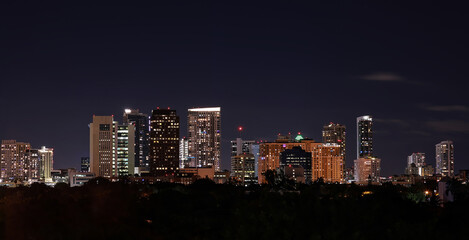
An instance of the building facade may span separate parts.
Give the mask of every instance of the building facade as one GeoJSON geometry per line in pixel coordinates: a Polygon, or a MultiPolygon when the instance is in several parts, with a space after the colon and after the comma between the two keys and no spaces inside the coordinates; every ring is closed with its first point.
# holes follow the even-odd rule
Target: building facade
{"type": "Polygon", "coordinates": [[[149,137],[150,131],[149,122],[149,118],[147,114],[140,113],[138,109],[125,109],[123,117],[123,125],[134,125],[134,151],[134,167],[139,168],[136,172],[148,170],[149,166],[149,137]]]}
{"type": "Polygon", "coordinates": [[[26,166],[27,160],[26,154],[31,148],[29,143],[18,142],[15,140],[2,140],[1,146],[0,167],[0,181],[5,182],[22,181],[27,180],[27,171],[28,167],[26,166]]]}
{"type": "Polygon", "coordinates": [[[117,152],[117,128],[118,124],[114,121],[113,116],[93,116],[93,122],[89,124],[90,132],[90,170],[97,177],[118,177],[117,152]]]}
{"type": "Polygon", "coordinates": [[[345,183],[344,172],[344,163],[341,146],[339,144],[331,143],[324,143],[313,148],[312,155],[312,180],[315,181],[321,178],[328,183],[345,183]]]}
{"type": "Polygon", "coordinates": [[[199,167],[214,166],[216,171],[220,171],[221,137],[221,107],[212,107],[210,108],[194,108],[188,110],[188,136],[189,158],[191,162],[191,167],[199,167]]]}
{"type": "Polygon", "coordinates": [[[361,158],[372,157],[373,155],[373,133],[372,128],[373,124],[372,117],[370,116],[362,116],[357,118],[357,159],[361,158]]]}
{"type": "Polygon", "coordinates": [[[377,183],[379,182],[380,174],[380,166],[381,160],[378,158],[369,157],[367,158],[361,158],[354,160],[354,167],[355,181],[359,184],[365,184],[370,182],[373,183],[377,183]]]}
{"type": "Polygon", "coordinates": [[[185,137],[184,137],[180,139],[179,144],[179,168],[181,169],[187,167],[189,167],[190,163],[189,159],[188,144],[188,139],[185,137]]]}
{"type": "Polygon", "coordinates": [[[328,125],[323,126],[322,137],[322,142],[325,143],[338,144],[340,147],[340,155],[341,155],[344,162],[345,164],[346,158],[346,129],[345,125],[337,124],[332,122],[328,125]]]}
{"type": "Polygon", "coordinates": [[[51,172],[53,169],[53,149],[51,148],[46,148],[44,145],[42,148],[38,150],[39,159],[40,165],[40,180],[44,182],[52,182],[52,179],[51,172]]]}
{"type": "Polygon", "coordinates": [[[442,177],[454,177],[454,146],[453,142],[448,140],[449,141],[443,141],[437,144],[436,145],[436,174],[441,174],[442,177]]]}
{"type": "Polygon", "coordinates": [[[280,166],[284,171],[284,172],[288,171],[286,167],[294,169],[293,167],[300,167],[304,170],[302,170],[304,178],[304,182],[308,184],[312,182],[312,156],[311,152],[307,152],[299,146],[295,146],[290,149],[286,149],[280,153],[280,166]]]}
{"type": "Polygon", "coordinates": [[[123,125],[118,125],[117,130],[117,171],[118,177],[127,176],[133,176],[135,172],[135,152],[134,154],[135,146],[135,126],[132,124],[125,124],[123,125]]]}
{"type": "Polygon", "coordinates": [[[88,157],[81,157],[81,162],[80,171],[83,172],[90,172],[90,158],[88,157]]]}
{"type": "Polygon", "coordinates": [[[232,168],[231,174],[234,179],[238,182],[244,186],[247,186],[251,184],[257,183],[257,180],[255,174],[255,159],[253,154],[246,153],[242,153],[242,154],[234,156],[231,157],[231,170],[232,168]]]}
{"type": "Polygon", "coordinates": [[[152,115],[150,121],[150,174],[154,176],[166,176],[173,175],[179,168],[179,117],[177,115],[175,110],[165,109],[152,110],[152,115]]]}

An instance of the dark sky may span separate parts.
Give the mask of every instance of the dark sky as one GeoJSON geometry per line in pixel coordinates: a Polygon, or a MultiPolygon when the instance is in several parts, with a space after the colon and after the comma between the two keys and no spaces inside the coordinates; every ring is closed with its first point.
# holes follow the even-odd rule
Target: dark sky
{"type": "Polygon", "coordinates": [[[229,168],[229,141],[237,136],[236,127],[241,124],[246,128],[242,136],[247,139],[274,139],[278,132],[299,132],[320,142],[322,126],[332,121],[347,125],[347,166],[351,166],[356,152],[356,116],[369,114],[375,117],[375,154],[382,159],[382,175],[403,173],[407,156],[418,151],[427,153],[428,163],[435,165],[435,143],[449,139],[455,142],[455,169],[469,169],[469,100],[468,93],[469,39],[467,6],[444,2],[400,3],[393,1],[271,1],[267,2],[213,1],[157,1],[108,5],[91,4],[80,1],[64,1],[46,4],[41,1],[1,1],[0,6],[0,97],[1,101],[0,138],[27,141],[37,147],[44,145],[55,148],[55,168],[78,167],[80,157],[89,155],[89,123],[94,115],[117,115],[120,122],[124,108],[137,108],[147,113],[158,106],[176,108],[182,120],[181,136],[186,135],[187,107],[222,106],[222,168],[229,168]]]}

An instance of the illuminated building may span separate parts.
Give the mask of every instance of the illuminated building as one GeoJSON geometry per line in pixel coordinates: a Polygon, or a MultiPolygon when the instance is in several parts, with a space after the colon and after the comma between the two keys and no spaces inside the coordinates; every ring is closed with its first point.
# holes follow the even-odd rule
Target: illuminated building
{"type": "Polygon", "coordinates": [[[72,169],[71,168],[68,172],[68,176],[70,187],[73,187],[82,186],[90,180],[96,177],[95,176],[93,173],[89,172],[79,172],[75,171],[72,169]]]}
{"type": "Polygon", "coordinates": [[[25,174],[28,180],[32,182],[35,181],[39,181],[40,177],[40,161],[38,151],[37,149],[27,149],[25,155],[26,161],[25,165],[27,166],[25,170],[27,170],[25,174]]]}
{"type": "MultiPolygon", "coordinates": [[[[293,176],[289,176],[296,179],[298,177],[294,174],[295,172],[295,168],[302,167],[302,173],[304,180],[303,182],[308,184],[312,182],[312,156],[311,152],[307,152],[299,146],[295,146],[290,149],[286,149],[280,153],[280,166],[284,171],[286,175],[287,171],[291,168],[293,176]],[[289,167],[289,169],[285,169],[285,167],[289,167]]],[[[298,173],[297,169],[296,173],[298,173]]]]}
{"type": "Polygon", "coordinates": [[[180,139],[179,144],[179,168],[189,167],[189,163],[188,144],[188,139],[185,137],[184,137],[180,139]]]}
{"type": "Polygon", "coordinates": [[[90,158],[88,157],[82,157],[81,160],[81,172],[90,172],[90,158]]]}
{"type": "Polygon", "coordinates": [[[438,144],[436,144],[436,174],[441,174],[442,177],[454,177],[454,146],[452,141],[443,141],[438,144]]]}
{"type": "Polygon", "coordinates": [[[135,127],[132,123],[127,125],[118,125],[117,130],[117,172],[119,177],[124,176],[133,176],[135,169],[134,165],[135,163],[135,153],[134,155],[135,145],[134,143],[135,139],[135,127]]]}
{"type": "Polygon", "coordinates": [[[346,128],[345,126],[340,124],[330,123],[330,124],[323,127],[322,136],[322,142],[325,143],[334,143],[339,145],[340,147],[340,154],[342,157],[345,164],[346,156],[346,150],[345,152],[346,146],[346,128]]]}
{"type": "Polygon", "coordinates": [[[231,174],[233,178],[237,181],[238,181],[244,186],[248,186],[248,185],[256,183],[257,181],[255,174],[255,158],[253,154],[245,153],[241,153],[240,155],[232,156],[231,159],[231,170],[232,168],[231,174]]]}
{"type": "Polygon", "coordinates": [[[17,142],[14,140],[2,140],[1,147],[1,152],[0,165],[1,169],[0,176],[0,180],[3,182],[12,182],[18,180],[23,181],[28,179],[25,173],[26,163],[26,152],[31,149],[30,143],[17,142]]]}
{"type": "Polygon", "coordinates": [[[188,109],[188,136],[189,156],[192,167],[197,167],[214,166],[216,171],[220,171],[221,125],[221,107],[212,107],[210,108],[198,108],[188,109]]]}
{"type": "Polygon", "coordinates": [[[431,165],[427,165],[425,161],[425,153],[412,153],[412,155],[408,156],[408,160],[407,165],[405,172],[406,174],[410,175],[429,176],[433,175],[433,168],[431,165]]]}
{"type": "Polygon", "coordinates": [[[354,160],[354,167],[355,181],[360,184],[365,184],[369,182],[379,183],[380,173],[380,164],[381,160],[378,158],[368,157],[366,158],[361,158],[354,160]]]}
{"type": "Polygon", "coordinates": [[[116,149],[117,145],[117,122],[114,121],[113,116],[93,116],[93,122],[89,124],[90,132],[90,171],[95,174],[96,177],[118,177],[117,153],[116,149]]]}
{"type": "Polygon", "coordinates": [[[259,147],[258,176],[258,182],[261,184],[266,183],[264,174],[267,170],[271,170],[276,171],[280,166],[280,154],[286,149],[291,149],[296,146],[300,147],[305,151],[311,153],[313,149],[317,146],[322,144],[310,139],[306,139],[294,140],[290,137],[285,137],[279,134],[279,138],[274,142],[268,142],[260,143],[259,147]]]}
{"type": "Polygon", "coordinates": [[[341,146],[339,144],[331,143],[327,143],[315,146],[312,151],[312,180],[315,181],[321,177],[325,182],[330,183],[342,183],[345,181],[344,176],[344,163],[341,146]]]}
{"type": "Polygon", "coordinates": [[[179,117],[177,115],[175,110],[165,109],[152,110],[152,115],[150,121],[150,173],[154,176],[166,176],[173,175],[179,168],[179,117]]]}
{"type": "Polygon", "coordinates": [[[372,117],[370,116],[362,116],[357,118],[357,159],[362,158],[368,157],[372,157],[373,155],[373,133],[372,128],[373,124],[372,117]]]}
{"type": "MultiPolygon", "coordinates": [[[[255,164],[254,174],[257,178],[257,169],[259,153],[259,144],[252,140],[244,140],[240,138],[236,138],[238,139],[231,141],[231,159],[233,159],[233,157],[245,154],[251,154],[254,156],[255,164]]],[[[231,171],[232,175],[233,173],[233,168],[231,171]]],[[[233,166],[233,162],[231,165],[233,166]]]]}
{"type": "Polygon", "coordinates": [[[40,180],[46,182],[52,182],[51,172],[53,168],[53,149],[51,148],[46,148],[44,145],[42,148],[38,150],[39,159],[40,167],[40,180]]]}
{"type": "Polygon", "coordinates": [[[127,125],[130,124],[134,125],[135,130],[134,137],[134,162],[135,160],[134,166],[138,170],[135,172],[141,172],[149,169],[149,164],[149,118],[147,114],[140,113],[138,109],[125,109],[123,117],[123,125],[127,125]]]}

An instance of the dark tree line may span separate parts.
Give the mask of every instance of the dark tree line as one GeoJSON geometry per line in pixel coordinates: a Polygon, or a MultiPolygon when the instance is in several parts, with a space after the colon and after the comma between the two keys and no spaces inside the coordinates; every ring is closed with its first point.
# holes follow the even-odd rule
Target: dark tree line
{"type": "Polygon", "coordinates": [[[261,186],[242,187],[231,185],[218,185],[206,179],[202,179],[189,186],[166,183],[150,185],[126,183],[121,182],[113,183],[101,178],[95,179],[82,187],[71,188],[64,184],[58,184],[54,189],[41,184],[34,184],[30,187],[0,188],[0,239],[358,239],[448,239],[450,236],[465,240],[469,221],[466,216],[469,211],[469,190],[467,185],[454,182],[450,189],[454,192],[456,201],[442,207],[435,194],[425,194],[426,190],[435,187],[436,183],[416,185],[409,188],[390,184],[379,186],[367,186],[328,184],[318,181],[311,185],[296,185],[288,181],[276,181],[274,176],[272,184],[261,186]]]}

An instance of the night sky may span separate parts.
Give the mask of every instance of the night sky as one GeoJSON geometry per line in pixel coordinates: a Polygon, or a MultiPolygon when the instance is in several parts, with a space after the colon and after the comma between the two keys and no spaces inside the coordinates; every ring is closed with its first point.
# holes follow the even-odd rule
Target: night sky
{"type": "Polygon", "coordinates": [[[237,126],[244,125],[243,138],[273,140],[278,133],[301,132],[305,136],[321,141],[322,126],[332,121],[347,125],[347,166],[351,166],[356,154],[356,117],[369,114],[375,118],[374,154],[382,159],[382,175],[399,174],[404,172],[407,156],[414,152],[426,152],[428,163],[435,165],[435,144],[443,140],[453,140],[455,144],[455,169],[469,169],[469,100],[468,93],[469,39],[467,6],[441,2],[399,3],[388,1],[319,1],[246,2],[234,1],[152,1],[151,5],[129,1],[125,4],[99,5],[72,0],[45,4],[40,1],[16,1],[10,4],[2,1],[0,5],[0,97],[1,101],[0,138],[30,142],[35,148],[44,145],[55,149],[54,168],[79,167],[80,157],[89,155],[89,125],[93,115],[115,115],[120,122],[125,108],[137,108],[146,113],[159,106],[176,109],[181,118],[181,137],[186,135],[187,108],[218,106],[222,107],[222,168],[229,169],[229,141],[237,137],[237,126]]]}

